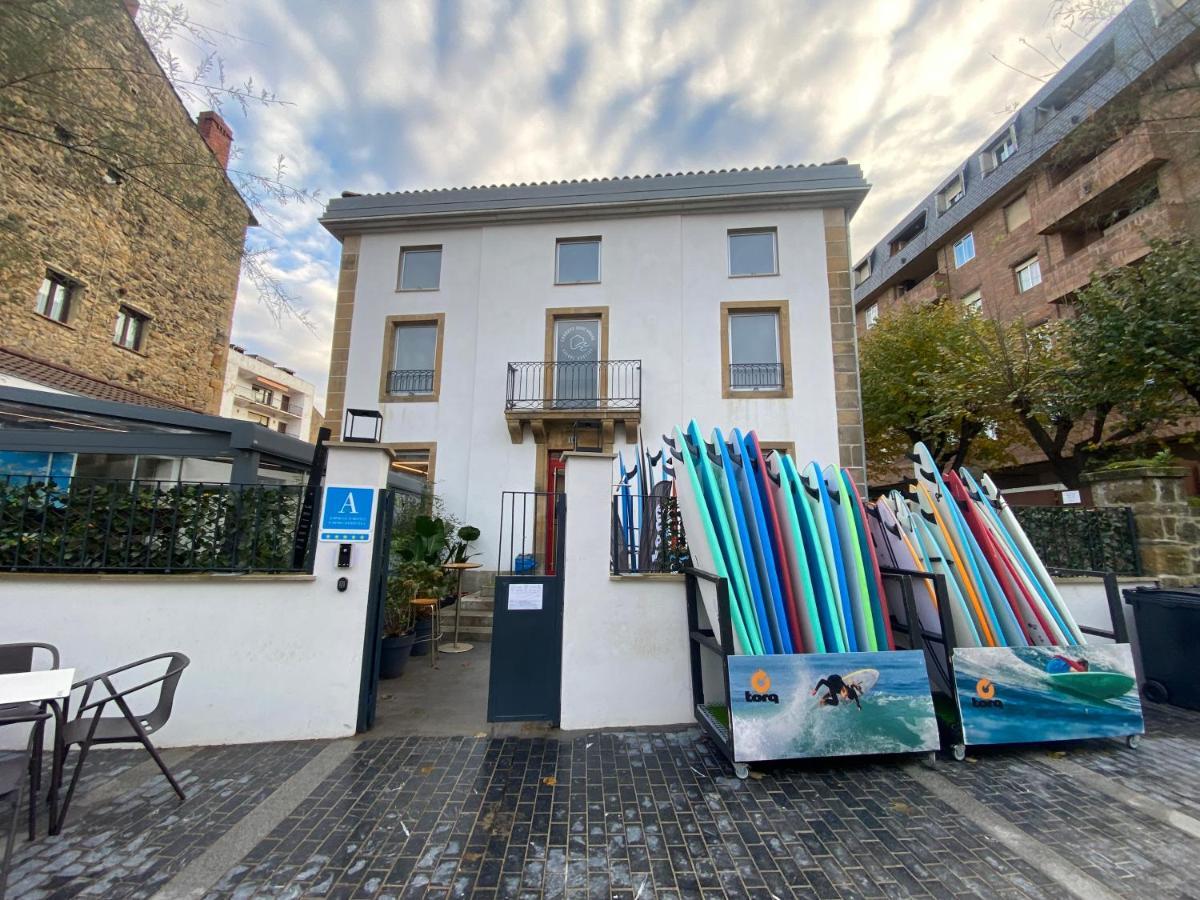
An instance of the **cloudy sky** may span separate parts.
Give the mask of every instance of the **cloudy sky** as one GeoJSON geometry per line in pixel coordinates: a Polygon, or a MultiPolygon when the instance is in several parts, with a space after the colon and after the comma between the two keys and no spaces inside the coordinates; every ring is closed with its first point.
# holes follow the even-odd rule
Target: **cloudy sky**
{"type": "MultiPolygon", "coordinates": [[[[843,156],[862,165],[873,189],[852,225],[853,253],[861,254],[1039,87],[1038,82],[999,63],[992,57],[1041,76],[1084,43],[1051,14],[1052,0],[738,0],[601,0],[560,4],[525,0],[185,0],[192,19],[216,31],[228,79],[266,85],[290,105],[224,111],[244,155],[238,166],[268,172],[283,153],[291,181],[330,198],[347,189],[361,192],[823,161],[843,156]]],[[[235,321],[235,341],[298,370],[324,393],[339,246],[317,223],[321,203],[275,209],[276,223],[256,237],[280,248],[274,258],[278,273],[309,311],[312,332],[292,320],[277,325],[244,284],[235,321]]],[[[180,39],[174,49],[184,59],[197,57],[196,45],[180,39]]]]}

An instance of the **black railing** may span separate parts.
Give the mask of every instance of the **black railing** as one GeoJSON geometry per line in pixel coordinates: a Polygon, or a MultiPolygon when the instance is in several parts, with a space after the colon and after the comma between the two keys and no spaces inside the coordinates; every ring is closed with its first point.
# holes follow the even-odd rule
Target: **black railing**
{"type": "Polygon", "coordinates": [[[406,394],[430,394],[434,391],[435,370],[411,369],[409,370],[393,370],[388,372],[388,393],[393,395],[406,394]]]}
{"type": "Polygon", "coordinates": [[[566,500],[565,494],[548,492],[506,492],[502,493],[499,546],[497,558],[497,575],[556,575],[560,569],[565,522],[566,500]]]}
{"type": "Polygon", "coordinates": [[[635,574],[680,572],[690,564],[689,550],[679,513],[676,498],[670,495],[625,495],[618,485],[614,490],[611,504],[610,567],[612,574],[635,574]]]}
{"type": "Polygon", "coordinates": [[[598,362],[509,362],[507,372],[506,410],[563,409],[641,410],[641,360],[611,360],[598,362]]]}
{"type": "Polygon", "coordinates": [[[0,480],[0,570],[26,571],[175,573],[194,572],[304,571],[296,563],[310,555],[296,553],[295,543],[303,506],[303,485],[240,485],[187,482],[8,476],[0,480]]]}
{"type": "Polygon", "coordinates": [[[1046,567],[1113,572],[1120,575],[1141,575],[1141,568],[1136,527],[1132,511],[1129,507],[1083,508],[1079,507],[1017,506],[1011,508],[1046,567]]]}
{"type": "Polygon", "coordinates": [[[766,363],[737,363],[729,365],[730,373],[730,389],[735,390],[782,390],[784,386],[784,369],[782,364],[766,363]]]}

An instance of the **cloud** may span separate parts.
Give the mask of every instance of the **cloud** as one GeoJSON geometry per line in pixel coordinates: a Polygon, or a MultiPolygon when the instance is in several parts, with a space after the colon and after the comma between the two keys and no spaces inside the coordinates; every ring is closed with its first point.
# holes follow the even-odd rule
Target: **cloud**
{"type": "MultiPolygon", "coordinates": [[[[245,165],[267,171],[283,153],[291,179],[330,198],[344,189],[375,191],[830,160],[843,156],[862,165],[874,188],[852,225],[854,251],[861,254],[1005,121],[1007,106],[1031,96],[1039,83],[996,62],[992,53],[1020,69],[1043,74],[1049,66],[1022,39],[1049,55],[1069,57],[1083,42],[1051,21],[1048,0],[971,0],[807,0],[736,4],[718,0],[603,0],[559,6],[530,0],[357,0],[332,3],[325,0],[210,0],[192,5],[195,18],[235,38],[221,39],[228,77],[269,86],[291,104],[229,115],[245,165]]],[[[237,339],[297,370],[324,391],[339,246],[317,223],[320,207],[300,204],[269,210],[276,224],[254,240],[272,243],[280,278],[300,297],[316,327],[312,335],[292,321],[277,327],[244,285],[234,322],[237,339]]],[[[193,59],[196,48],[180,45],[179,55],[193,59]]]]}

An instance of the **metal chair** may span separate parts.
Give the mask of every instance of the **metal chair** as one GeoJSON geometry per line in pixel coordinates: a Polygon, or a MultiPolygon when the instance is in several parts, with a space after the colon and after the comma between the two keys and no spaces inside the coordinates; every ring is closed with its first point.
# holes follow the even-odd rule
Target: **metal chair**
{"type": "MultiPolygon", "coordinates": [[[[34,744],[34,734],[40,733],[51,713],[37,704],[12,704],[0,708],[0,726],[22,723],[33,723],[34,728],[24,754],[14,754],[8,758],[0,759],[0,800],[9,799],[12,804],[12,815],[8,825],[3,856],[0,860],[0,900],[5,897],[8,872],[11,864],[21,804],[21,785],[27,772],[32,777],[31,757],[34,744]],[[22,707],[32,707],[15,711],[22,707]]],[[[36,790],[31,782],[31,807],[36,799],[36,790]]]]}
{"type": "Polygon", "coordinates": [[[185,794],[150,740],[149,735],[161,729],[169,720],[177,687],[183,671],[191,662],[183,653],[171,652],[153,656],[89,677],[75,684],[72,690],[84,688],[75,717],[63,726],[63,763],[72,744],[80,744],[80,750],[68,790],[62,801],[57,827],[61,828],[89,750],[94,744],[141,743],[156,763],[181,800],[186,800],[185,794]],[[120,691],[111,679],[115,676],[163,660],[168,661],[165,673],[120,691]],[[146,715],[138,716],[131,710],[127,697],[159,684],[158,698],[154,708],[146,715]],[[104,716],[104,710],[111,702],[119,711],[120,715],[104,716]],[[107,694],[92,700],[92,692],[99,685],[107,694]]]}
{"type": "MultiPolygon", "coordinates": [[[[48,702],[0,705],[0,719],[4,725],[19,722],[34,722],[31,737],[31,750],[28,762],[30,778],[29,816],[29,839],[34,840],[36,836],[36,819],[37,799],[41,784],[42,762],[46,716],[40,714],[47,712],[48,702]]],[[[38,670],[36,665],[39,649],[50,656],[50,664],[44,668],[59,669],[60,657],[58,649],[50,644],[38,642],[0,644],[0,674],[26,673],[38,670]]],[[[52,780],[56,776],[59,759],[56,743],[52,780]]],[[[57,715],[60,711],[56,704],[54,711],[57,715]]],[[[54,810],[50,812],[53,825],[54,810]]]]}

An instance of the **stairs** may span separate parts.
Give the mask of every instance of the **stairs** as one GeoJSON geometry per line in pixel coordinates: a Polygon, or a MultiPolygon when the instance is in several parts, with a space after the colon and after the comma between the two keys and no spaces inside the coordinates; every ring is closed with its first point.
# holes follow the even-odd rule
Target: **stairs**
{"type": "MultiPolygon", "coordinates": [[[[470,584],[464,576],[464,595],[461,601],[461,617],[459,633],[462,640],[471,643],[490,643],[492,634],[494,577],[493,573],[468,573],[477,577],[470,584]]],[[[454,619],[456,612],[455,606],[451,605],[442,611],[443,627],[449,640],[453,640],[454,619]]]]}

